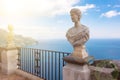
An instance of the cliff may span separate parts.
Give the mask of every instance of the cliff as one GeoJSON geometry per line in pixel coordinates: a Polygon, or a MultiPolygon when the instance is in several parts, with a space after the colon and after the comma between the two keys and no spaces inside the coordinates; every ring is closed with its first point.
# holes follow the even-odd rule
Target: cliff
{"type": "MultiPolygon", "coordinates": [[[[25,36],[15,34],[14,41],[14,42],[17,48],[18,47],[23,47],[36,44],[38,42],[36,40],[30,37],[23,37],[25,36]]],[[[5,47],[7,43],[7,38],[8,32],[6,30],[0,29],[0,47],[5,47]]]]}

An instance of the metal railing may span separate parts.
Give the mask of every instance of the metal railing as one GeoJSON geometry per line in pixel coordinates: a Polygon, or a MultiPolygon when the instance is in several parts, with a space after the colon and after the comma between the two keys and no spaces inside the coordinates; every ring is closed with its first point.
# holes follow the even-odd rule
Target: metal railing
{"type": "Polygon", "coordinates": [[[22,70],[32,74],[39,77],[44,79],[47,80],[62,80],[62,69],[65,64],[65,63],[62,58],[69,55],[71,53],[62,52],[47,50],[38,49],[26,48],[21,48],[18,54],[18,68],[22,70]]]}

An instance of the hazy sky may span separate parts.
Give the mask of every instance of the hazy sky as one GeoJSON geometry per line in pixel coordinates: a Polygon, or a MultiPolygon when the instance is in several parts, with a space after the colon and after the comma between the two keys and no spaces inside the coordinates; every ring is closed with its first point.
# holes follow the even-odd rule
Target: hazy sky
{"type": "Polygon", "coordinates": [[[7,29],[7,25],[11,23],[14,27],[14,31],[16,34],[20,34],[38,39],[46,39],[51,38],[49,39],[60,38],[66,38],[65,35],[68,29],[72,27],[73,25],[72,21],[71,20],[70,15],[69,13],[70,9],[75,7],[80,9],[82,12],[82,14],[81,23],[89,27],[90,29],[90,37],[93,38],[120,38],[120,0],[0,0],[0,28],[2,28],[7,29]]]}

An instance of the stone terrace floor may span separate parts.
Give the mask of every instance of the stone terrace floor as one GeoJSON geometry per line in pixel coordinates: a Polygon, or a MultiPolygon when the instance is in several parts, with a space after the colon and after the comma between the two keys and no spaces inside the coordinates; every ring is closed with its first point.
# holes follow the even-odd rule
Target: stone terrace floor
{"type": "Polygon", "coordinates": [[[16,74],[8,75],[2,74],[2,73],[0,68],[0,80],[29,80],[29,79],[22,77],[16,74]]]}

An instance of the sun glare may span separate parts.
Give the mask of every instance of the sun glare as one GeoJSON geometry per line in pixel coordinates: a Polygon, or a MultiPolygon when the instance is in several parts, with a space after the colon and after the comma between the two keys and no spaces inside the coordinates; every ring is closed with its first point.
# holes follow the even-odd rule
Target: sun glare
{"type": "Polygon", "coordinates": [[[13,25],[18,22],[16,21],[20,19],[22,14],[23,14],[24,10],[24,4],[23,0],[2,0],[2,6],[3,12],[2,10],[3,16],[2,14],[3,20],[6,22],[4,23],[5,25],[12,24],[13,24],[13,25]]]}
{"type": "Polygon", "coordinates": [[[22,0],[3,0],[3,6],[6,16],[10,16],[17,15],[22,9],[23,8],[21,4],[22,2],[22,0]]]}

